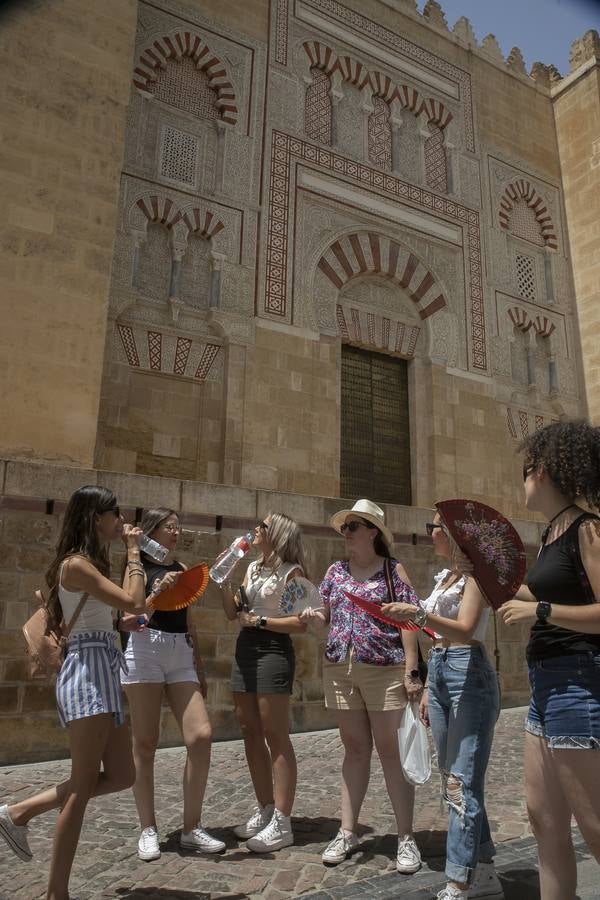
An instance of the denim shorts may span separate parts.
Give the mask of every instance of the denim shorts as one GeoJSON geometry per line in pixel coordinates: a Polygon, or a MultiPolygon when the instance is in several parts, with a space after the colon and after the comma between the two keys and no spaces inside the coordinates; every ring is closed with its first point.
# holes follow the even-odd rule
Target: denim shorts
{"type": "Polygon", "coordinates": [[[600,655],[590,652],[550,658],[531,662],[529,666],[529,677],[532,695],[525,727],[529,733],[545,738],[549,749],[600,749],[600,655]]]}

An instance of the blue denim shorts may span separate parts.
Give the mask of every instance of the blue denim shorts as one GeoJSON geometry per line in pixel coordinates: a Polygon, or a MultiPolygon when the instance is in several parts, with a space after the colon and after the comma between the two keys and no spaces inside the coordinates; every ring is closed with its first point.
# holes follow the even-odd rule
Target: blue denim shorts
{"type": "Polygon", "coordinates": [[[549,749],[600,749],[600,654],[588,653],[568,655],[535,661],[529,664],[529,677],[532,694],[525,727],[529,733],[545,738],[549,749]]]}

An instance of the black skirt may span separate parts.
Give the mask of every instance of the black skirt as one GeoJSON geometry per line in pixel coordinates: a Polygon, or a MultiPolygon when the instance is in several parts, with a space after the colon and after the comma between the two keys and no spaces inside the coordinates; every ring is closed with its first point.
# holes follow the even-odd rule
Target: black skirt
{"type": "Polygon", "coordinates": [[[294,679],[295,659],[293,644],[289,635],[251,628],[243,628],[240,632],[236,645],[235,655],[232,666],[231,687],[232,692],[249,693],[291,693],[294,679]]]}

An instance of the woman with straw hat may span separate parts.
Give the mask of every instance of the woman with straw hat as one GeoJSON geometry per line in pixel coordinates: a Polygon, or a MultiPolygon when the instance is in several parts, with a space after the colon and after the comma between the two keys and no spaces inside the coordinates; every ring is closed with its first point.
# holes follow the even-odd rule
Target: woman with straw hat
{"type": "Polygon", "coordinates": [[[373,744],[377,749],[398,828],[397,871],[407,874],[415,873],[421,866],[421,857],[412,834],[414,788],[405,781],[400,763],[397,732],[402,712],[408,701],[420,699],[423,683],[419,680],[416,632],[400,633],[396,628],[375,619],[352,602],[345,591],[380,604],[396,599],[416,604],[415,592],[407,585],[404,569],[390,554],[394,536],[385,522],[383,510],[370,500],[360,499],[349,509],[340,510],[330,520],[331,526],[344,537],[347,557],[330,566],[320,586],[324,611],[310,610],[300,616],[317,618],[330,625],[323,668],[325,701],[328,708],[335,709],[344,750],[341,784],[341,828],[322,854],[324,864],[336,865],[352,854],[359,845],[357,833],[360,810],[368,785],[373,744]],[[395,594],[390,598],[389,584],[395,594]]]}

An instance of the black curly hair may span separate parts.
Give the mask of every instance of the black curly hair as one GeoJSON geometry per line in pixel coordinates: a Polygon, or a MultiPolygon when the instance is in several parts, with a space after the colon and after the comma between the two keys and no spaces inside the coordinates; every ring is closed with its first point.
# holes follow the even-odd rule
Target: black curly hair
{"type": "Polygon", "coordinates": [[[542,464],[556,487],[569,499],[583,498],[593,508],[600,509],[600,428],[591,426],[587,421],[560,421],[547,426],[525,438],[518,449],[525,452],[525,467],[535,467],[542,464]]]}

